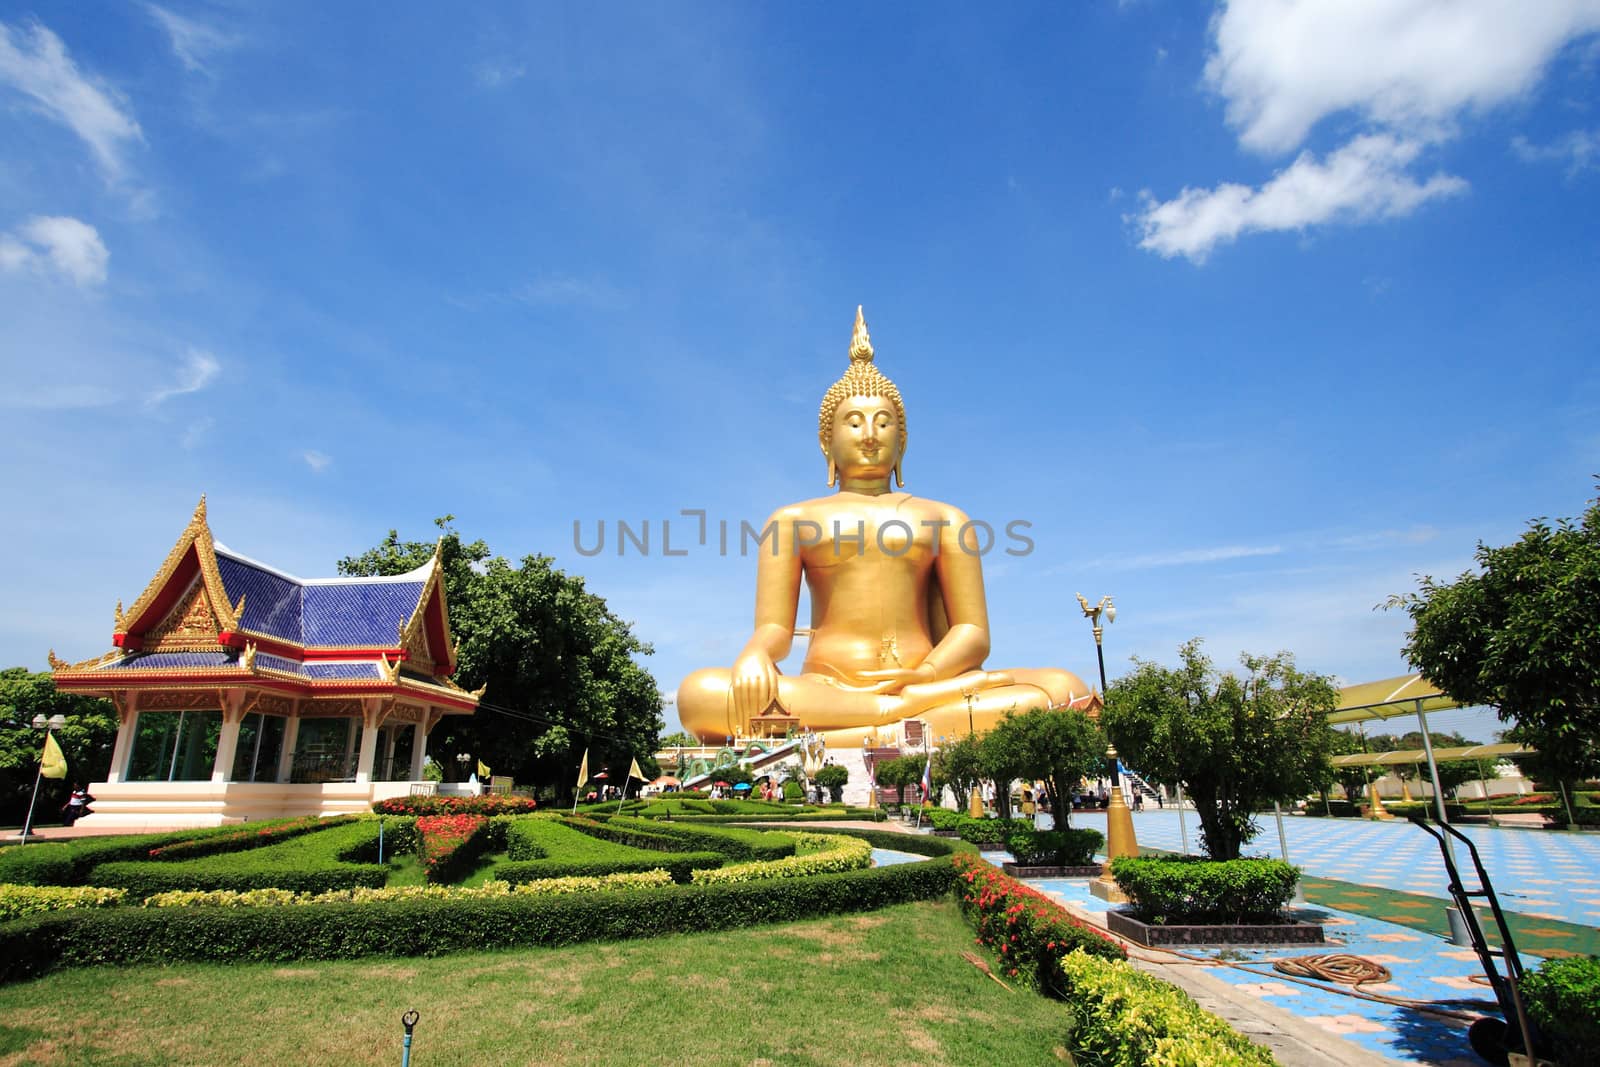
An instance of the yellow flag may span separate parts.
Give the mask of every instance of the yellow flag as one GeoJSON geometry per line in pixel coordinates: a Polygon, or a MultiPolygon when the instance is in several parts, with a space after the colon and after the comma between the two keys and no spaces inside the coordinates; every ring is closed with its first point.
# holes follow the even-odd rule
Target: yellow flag
{"type": "Polygon", "coordinates": [[[491,775],[490,768],[481,760],[477,762],[477,773],[480,779],[488,779],[491,775]]]}
{"type": "Polygon", "coordinates": [[[40,773],[42,777],[57,779],[66,779],[68,772],[68,768],[64,755],[52,733],[47,733],[42,757],[40,773]]]}
{"type": "Polygon", "coordinates": [[[629,773],[631,778],[643,780],[643,775],[635,757],[631,763],[629,773]]]}
{"type": "Polygon", "coordinates": [[[588,781],[588,753],[586,748],[584,753],[578,774],[577,787],[580,788],[588,781]]]}

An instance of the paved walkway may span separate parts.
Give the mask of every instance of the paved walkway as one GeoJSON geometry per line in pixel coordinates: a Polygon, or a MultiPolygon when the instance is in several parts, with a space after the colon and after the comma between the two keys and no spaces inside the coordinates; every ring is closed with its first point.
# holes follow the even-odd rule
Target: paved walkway
{"type": "MultiPolygon", "coordinates": [[[[1536,918],[1549,918],[1600,928],[1600,833],[1469,826],[1461,828],[1478,849],[1503,908],[1536,918]]],[[[1310,875],[1446,899],[1448,881],[1438,844],[1431,836],[1407,822],[1319,818],[1291,815],[1283,820],[1289,860],[1310,875]]],[[[1183,840],[1177,811],[1147,810],[1133,816],[1139,845],[1180,852],[1183,840]]],[[[1263,831],[1245,848],[1248,854],[1281,858],[1275,819],[1270,815],[1257,816],[1263,831]]],[[[1072,826],[1106,830],[1103,813],[1074,813],[1072,826]]],[[[1198,853],[1199,818],[1185,812],[1188,852],[1198,853]]],[[[1464,848],[1457,848],[1457,863],[1472,889],[1470,860],[1464,848]]]]}

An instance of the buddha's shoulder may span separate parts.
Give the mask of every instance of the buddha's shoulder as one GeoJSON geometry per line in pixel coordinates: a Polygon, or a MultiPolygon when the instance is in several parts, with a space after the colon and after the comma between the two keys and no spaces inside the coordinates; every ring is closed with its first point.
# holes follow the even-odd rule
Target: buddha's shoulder
{"type": "Polygon", "coordinates": [[[778,521],[809,520],[861,513],[867,509],[875,511],[886,507],[903,516],[913,516],[920,520],[962,523],[968,518],[961,509],[950,504],[902,492],[869,498],[854,497],[843,494],[829,494],[782,506],[772,512],[770,518],[778,521]]]}

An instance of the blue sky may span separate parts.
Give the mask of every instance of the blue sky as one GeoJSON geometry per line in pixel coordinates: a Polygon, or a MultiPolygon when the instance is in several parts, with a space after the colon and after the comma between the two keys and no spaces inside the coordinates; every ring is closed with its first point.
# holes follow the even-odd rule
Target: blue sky
{"type": "Polygon", "coordinates": [[[1030,521],[1031,554],[987,558],[995,667],[1061,665],[1093,677],[1093,643],[1072,594],[1116,594],[1120,615],[1106,635],[1111,675],[1200,635],[1218,661],[1287,647],[1306,667],[1357,682],[1402,673],[1403,618],[1372,610],[1387,595],[1468,567],[1475,542],[1513,539],[1531,516],[1577,514],[1599,473],[1600,3],[1389,0],[1201,5],[1135,0],[1081,5],[483,5],[451,13],[419,5],[0,5],[0,536],[0,662],[43,668],[46,650],[83,658],[107,647],[113,602],[138,594],[204,491],[219,540],[287,571],[317,577],[393,528],[421,540],[441,513],[509,557],[542,551],[581,575],[657,650],[647,663],[667,693],[694,666],[731,664],[749,629],[755,560],[694,545],[682,558],[661,555],[660,522],[699,509],[736,525],[825,488],[814,423],[822,390],[844,370],[854,307],[864,303],[882,367],[909,407],[908,488],[1000,525],[1030,521]],[[652,524],[652,554],[615,554],[616,520],[652,524]],[[574,550],[575,521],[590,544],[605,519],[608,550],[590,559],[574,550]]]}

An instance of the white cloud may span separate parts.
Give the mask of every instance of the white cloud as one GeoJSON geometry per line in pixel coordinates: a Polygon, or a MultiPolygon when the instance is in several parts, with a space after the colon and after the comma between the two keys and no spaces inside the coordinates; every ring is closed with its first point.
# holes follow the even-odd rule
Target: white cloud
{"type": "Polygon", "coordinates": [[[52,31],[37,22],[17,29],[0,22],[0,82],[31,98],[43,113],[69,127],[89,147],[104,174],[111,180],[121,179],[125,169],[123,152],[127,145],[142,140],[142,132],[118,92],[81,73],[60,39],[52,31]]]}
{"type": "Polygon", "coordinates": [[[37,271],[52,270],[70,279],[79,286],[102,284],[106,280],[109,252],[93,226],[68,216],[35,216],[26,221],[14,234],[0,234],[0,270],[11,271],[30,269],[37,271]]]}
{"type": "Polygon", "coordinates": [[[320,473],[330,466],[332,462],[332,457],[313,449],[308,449],[302,453],[302,457],[313,472],[320,473]]]}
{"type": "Polygon", "coordinates": [[[480,64],[476,69],[475,74],[478,84],[485,88],[498,88],[523,78],[526,74],[526,68],[524,64],[492,60],[480,64]]]}
{"type": "Polygon", "coordinates": [[[1206,67],[1206,82],[1227,100],[1227,115],[1245,147],[1277,153],[1295,148],[1322,118],[1352,110],[1376,125],[1421,136],[1448,129],[1462,110],[1487,108],[1523,94],[1536,85],[1546,65],[1567,42],[1600,28],[1600,3],[1590,0],[1395,0],[1230,0],[1214,24],[1214,48],[1206,67]]]}
{"type": "Polygon", "coordinates": [[[1275,155],[1297,150],[1321,121],[1351,115],[1362,128],[1321,162],[1305,153],[1258,189],[1231,182],[1207,189],[1187,188],[1171,201],[1148,198],[1137,218],[1142,246],[1166,257],[1182,255],[1200,263],[1213,248],[1243,234],[1403,216],[1432,199],[1462,191],[1464,179],[1440,174],[1424,179],[1413,172],[1423,148],[1453,138],[1464,116],[1516,99],[1533,89],[1562,47],[1600,29],[1600,0],[1297,0],[1226,0],[1211,25],[1212,47],[1205,69],[1206,84],[1224,100],[1227,119],[1246,149],[1275,155]]]}
{"type": "Polygon", "coordinates": [[[118,398],[114,392],[101,386],[79,384],[34,386],[12,384],[0,394],[0,407],[34,410],[67,410],[103,407],[117,402],[118,398]]]}
{"type": "Polygon", "coordinates": [[[1589,168],[1600,166],[1600,129],[1572,131],[1548,145],[1535,145],[1522,135],[1513,139],[1512,146],[1519,158],[1529,163],[1558,162],[1566,164],[1567,177],[1572,177],[1589,168]]]}
{"type": "Polygon", "coordinates": [[[1157,203],[1147,192],[1144,210],[1134,218],[1141,231],[1140,246],[1168,258],[1181,255],[1201,264],[1217,245],[1229,243],[1246,233],[1303,229],[1336,220],[1358,221],[1407,215],[1429,200],[1465,191],[1464,179],[1439,173],[1420,181],[1405,172],[1421,151],[1420,144],[1384,134],[1359,136],[1321,161],[1307,151],[1258,189],[1228,182],[1211,189],[1185,189],[1173,200],[1157,203]]]}
{"type": "Polygon", "coordinates": [[[156,391],[147,398],[146,405],[152,407],[174,397],[198,392],[211,383],[220,373],[220,364],[210,353],[190,347],[185,354],[183,365],[174,384],[156,391]]]}
{"type": "Polygon", "coordinates": [[[154,4],[147,4],[147,10],[167,34],[174,53],[188,70],[198,73],[209,74],[206,62],[212,55],[236,47],[241,39],[197,20],[177,14],[154,4]]]}
{"type": "Polygon", "coordinates": [[[617,307],[626,302],[623,294],[613,286],[603,280],[590,280],[564,275],[552,275],[523,285],[512,293],[513,298],[524,303],[560,306],[585,306],[604,309],[617,307]]]}
{"type": "Polygon", "coordinates": [[[1083,569],[1092,570],[1101,569],[1138,570],[1160,567],[1210,563],[1245,558],[1277,555],[1285,551],[1281,545],[1233,545],[1181,550],[1173,552],[1124,557],[1113,557],[1096,560],[1083,569]]]}

